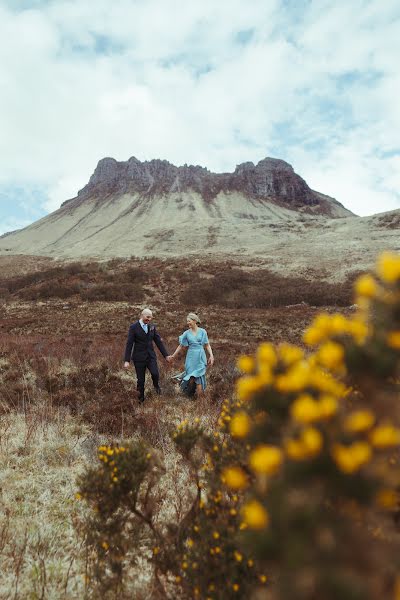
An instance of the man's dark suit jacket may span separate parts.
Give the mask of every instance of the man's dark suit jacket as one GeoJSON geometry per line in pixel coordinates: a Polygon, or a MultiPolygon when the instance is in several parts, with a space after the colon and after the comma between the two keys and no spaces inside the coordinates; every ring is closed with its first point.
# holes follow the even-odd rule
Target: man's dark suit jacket
{"type": "Polygon", "coordinates": [[[140,362],[145,362],[150,358],[156,359],[156,354],[153,345],[153,341],[165,358],[168,354],[161,337],[157,331],[155,325],[148,324],[148,333],[146,334],[139,321],[137,321],[131,325],[129,329],[125,353],[125,362],[130,362],[131,360],[135,363],[140,362]]]}

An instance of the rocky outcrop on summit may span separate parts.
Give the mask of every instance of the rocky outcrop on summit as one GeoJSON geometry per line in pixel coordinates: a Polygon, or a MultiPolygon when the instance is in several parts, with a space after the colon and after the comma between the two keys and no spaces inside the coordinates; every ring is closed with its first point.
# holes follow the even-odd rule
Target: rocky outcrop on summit
{"type": "Polygon", "coordinates": [[[214,173],[200,166],[186,165],[177,167],[165,160],[154,160],[142,162],[133,157],[126,161],[119,162],[112,158],[101,159],[88,183],[78,194],[78,199],[135,193],[151,197],[178,192],[196,192],[206,201],[211,202],[221,193],[238,192],[249,198],[267,200],[298,210],[302,209],[308,212],[326,214],[333,217],[350,215],[351,213],[335,200],[311,190],[305,181],[295,173],[291,165],[280,159],[266,158],[254,165],[251,161],[238,165],[233,173],[214,173]]]}

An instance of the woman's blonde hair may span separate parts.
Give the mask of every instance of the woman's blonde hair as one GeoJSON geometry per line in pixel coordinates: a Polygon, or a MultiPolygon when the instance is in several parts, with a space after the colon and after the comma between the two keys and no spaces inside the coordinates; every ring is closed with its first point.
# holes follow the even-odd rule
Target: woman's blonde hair
{"type": "Polygon", "coordinates": [[[201,321],[199,317],[196,313],[192,312],[191,312],[187,315],[187,319],[190,319],[196,321],[197,324],[201,324],[201,321]]]}

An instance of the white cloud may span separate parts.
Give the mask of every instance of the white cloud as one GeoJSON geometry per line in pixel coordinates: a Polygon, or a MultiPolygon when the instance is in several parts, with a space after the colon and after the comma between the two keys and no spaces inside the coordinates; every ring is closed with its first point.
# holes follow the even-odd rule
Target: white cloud
{"type": "Polygon", "coordinates": [[[360,215],[399,207],[397,158],[392,154],[398,147],[400,81],[397,63],[399,44],[395,21],[400,15],[395,0],[353,0],[322,0],[317,3],[287,3],[276,0],[208,0],[188,2],[181,0],[116,0],[111,4],[106,0],[70,0],[31,4],[31,10],[16,10],[0,0],[0,147],[1,165],[0,184],[41,186],[49,193],[43,207],[52,211],[86,183],[99,159],[108,155],[124,161],[132,155],[142,159],[165,158],[177,164],[190,163],[201,164],[215,170],[231,170],[237,163],[274,154],[289,161],[312,187],[333,196],[360,215]]]}

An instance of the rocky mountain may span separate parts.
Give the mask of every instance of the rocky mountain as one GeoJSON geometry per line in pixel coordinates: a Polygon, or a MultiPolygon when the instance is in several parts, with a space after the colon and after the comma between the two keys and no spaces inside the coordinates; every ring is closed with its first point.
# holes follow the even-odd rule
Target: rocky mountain
{"type": "Polygon", "coordinates": [[[280,159],[266,158],[255,165],[251,161],[238,165],[233,173],[214,173],[200,166],[185,166],[177,167],[165,160],[155,160],[142,162],[132,156],[128,161],[119,162],[112,158],[105,158],[100,160],[95,171],[86,186],[78,192],[77,200],[94,197],[105,197],[109,195],[140,194],[145,198],[191,192],[197,193],[206,202],[213,202],[221,194],[236,192],[247,198],[264,200],[286,206],[293,209],[325,214],[332,216],[343,216],[351,214],[336,200],[313,191],[300,176],[295,173],[291,165],[280,159]]]}
{"type": "Polygon", "coordinates": [[[164,160],[140,161],[134,157],[122,163],[110,158],[103,158],[98,164],[88,183],[75,198],[68,200],[55,212],[21,230],[0,237],[0,254],[24,254],[71,258],[87,257],[106,258],[117,256],[188,256],[222,258],[228,256],[257,257],[277,270],[301,272],[316,266],[330,270],[341,267],[342,271],[367,267],[381,249],[399,249],[400,211],[362,218],[355,216],[340,203],[326,195],[312,190],[290,165],[279,159],[265,158],[256,165],[249,162],[238,165],[232,173],[213,173],[200,166],[175,166],[164,160]]]}

